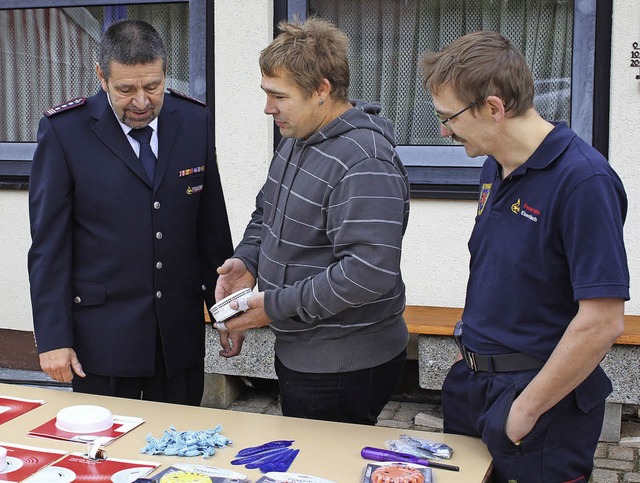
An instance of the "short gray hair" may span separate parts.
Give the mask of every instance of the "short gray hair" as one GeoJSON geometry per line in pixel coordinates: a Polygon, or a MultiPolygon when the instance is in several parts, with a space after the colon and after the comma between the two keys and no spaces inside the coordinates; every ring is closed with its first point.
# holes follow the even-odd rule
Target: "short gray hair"
{"type": "Polygon", "coordinates": [[[110,62],[115,61],[124,65],[149,64],[161,59],[163,64],[163,70],[166,74],[167,58],[166,49],[162,39],[156,29],[148,23],[140,20],[127,19],[114,23],[105,31],[100,42],[99,51],[99,64],[107,80],[110,74],[110,62]]]}

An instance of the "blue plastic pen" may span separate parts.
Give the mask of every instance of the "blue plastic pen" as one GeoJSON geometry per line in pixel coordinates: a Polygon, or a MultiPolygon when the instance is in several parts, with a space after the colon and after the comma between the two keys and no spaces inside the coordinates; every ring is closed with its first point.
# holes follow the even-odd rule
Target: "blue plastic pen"
{"type": "Polygon", "coordinates": [[[434,468],[443,469],[453,471],[460,471],[458,466],[441,463],[425,459],[411,454],[392,451],[384,449],[369,447],[364,447],[361,451],[361,455],[363,458],[378,461],[391,461],[412,463],[434,468]]]}

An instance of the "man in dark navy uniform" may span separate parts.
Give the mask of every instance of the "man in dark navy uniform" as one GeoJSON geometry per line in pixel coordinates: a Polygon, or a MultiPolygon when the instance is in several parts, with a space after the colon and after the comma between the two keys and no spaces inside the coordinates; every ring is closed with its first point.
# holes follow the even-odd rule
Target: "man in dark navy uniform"
{"type": "Polygon", "coordinates": [[[603,421],[605,401],[612,388],[599,363],[624,328],[624,301],[629,298],[629,276],[622,231],[628,205],[623,185],[604,157],[575,134],[564,122],[551,123],[541,118],[533,107],[533,78],[524,58],[506,38],[496,32],[480,31],[461,37],[439,53],[427,52],[422,61],[425,85],[431,93],[442,134],[461,142],[469,156],[489,155],[481,171],[480,196],[475,225],[469,242],[470,272],[463,316],[454,333],[463,357],[452,366],[442,388],[444,431],[482,437],[494,460],[494,481],[526,483],[588,482],[593,466],[593,459],[603,421]]]}
{"type": "Polygon", "coordinates": [[[28,258],[35,334],[42,369],[57,381],[72,382],[74,391],[195,405],[199,405],[203,392],[205,331],[203,301],[213,304],[218,266],[234,252],[216,160],[211,117],[207,106],[176,92],[164,95],[167,54],[158,32],[145,21],[126,20],[111,25],[102,38],[96,71],[102,90],[93,97],[75,99],[47,111],[39,124],[38,144],[33,161],[29,196],[32,243],[28,258]]]}

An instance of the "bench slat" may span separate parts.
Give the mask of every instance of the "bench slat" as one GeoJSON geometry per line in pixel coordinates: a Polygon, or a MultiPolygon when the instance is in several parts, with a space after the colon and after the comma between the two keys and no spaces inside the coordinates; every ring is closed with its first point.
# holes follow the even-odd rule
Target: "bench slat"
{"type": "Polygon", "coordinates": [[[408,329],[411,334],[435,335],[453,335],[453,331],[456,323],[461,319],[463,308],[458,308],[408,305],[405,309],[404,316],[408,329]]]}
{"type": "MultiPolygon", "coordinates": [[[[429,335],[452,335],[455,325],[462,315],[462,308],[439,307],[425,306],[417,306],[407,305],[404,314],[405,321],[410,333],[414,334],[429,335]]],[[[640,345],[640,316],[629,315],[625,315],[625,328],[623,334],[615,342],[616,344],[633,345],[640,345]]]]}
{"type": "Polygon", "coordinates": [[[625,315],[625,328],[622,336],[621,336],[616,340],[615,344],[636,345],[640,345],[640,316],[629,315],[625,315]]]}

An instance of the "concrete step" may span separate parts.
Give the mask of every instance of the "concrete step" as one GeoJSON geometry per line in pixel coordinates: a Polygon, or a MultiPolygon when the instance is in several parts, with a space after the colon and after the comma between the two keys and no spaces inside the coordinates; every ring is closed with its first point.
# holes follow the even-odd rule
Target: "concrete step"
{"type": "Polygon", "coordinates": [[[0,383],[25,385],[35,387],[41,387],[60,390],[71,391],[71,383],[62,383],[52,380],[48,375],[41,371],[36,371],[4,368],[0,368],[0,383]]]}

